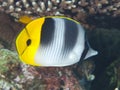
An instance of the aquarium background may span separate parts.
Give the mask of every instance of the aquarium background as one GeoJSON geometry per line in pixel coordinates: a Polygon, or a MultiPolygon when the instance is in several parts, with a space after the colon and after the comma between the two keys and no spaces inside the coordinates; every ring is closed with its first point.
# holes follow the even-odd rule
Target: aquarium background
{"type": "Polygon", "coordinates": [[[0,89],[5,90],[70,90],[119,90],[120,88],[120,32],[120,0],[0,0],[0,89]],[[16,37],[25,25],[18,20],[22,16],[28,16],[33,18],[33,19],[44,16],[64,16],[72,18],[78,21],[83,26],[86,31],[87,36],[91,46],[100,53],[98,55],[81,62],[79,69],[74,72],[73,69],[76,65],[74,65],[67,67],[56,68],[50,67],[46,68],[42,67],[35,67],[24,64],[18,58],[15,46],[15,41],[16,37]],[[94,79],[88,78],[92,75],[96,77],[94,79]]]}

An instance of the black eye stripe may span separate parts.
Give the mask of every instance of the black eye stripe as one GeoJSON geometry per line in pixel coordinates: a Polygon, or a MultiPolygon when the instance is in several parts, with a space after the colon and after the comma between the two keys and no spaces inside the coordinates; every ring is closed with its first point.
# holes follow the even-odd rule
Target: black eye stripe
{"type": "Polygon", "coordinates": [[[26,43],[28,47],[31,43],[31,39],[28,39],[26,42],[26,43]]]}
{"type": "Polygon", "coordinates": [[[25,26],[25,30],[28,36],[30,37],[30,35],[27,28],[25,26]]]}

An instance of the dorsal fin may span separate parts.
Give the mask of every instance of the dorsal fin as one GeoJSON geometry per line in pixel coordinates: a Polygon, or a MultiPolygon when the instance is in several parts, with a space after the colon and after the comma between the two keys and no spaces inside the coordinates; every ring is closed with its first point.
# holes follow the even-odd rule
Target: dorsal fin
{"type": "Polygon", "coordinates": [[[18,21],[24,24],[27,24],[33,20],[33,17],[25,15],[23,16],[21,16],[18,21]]]}

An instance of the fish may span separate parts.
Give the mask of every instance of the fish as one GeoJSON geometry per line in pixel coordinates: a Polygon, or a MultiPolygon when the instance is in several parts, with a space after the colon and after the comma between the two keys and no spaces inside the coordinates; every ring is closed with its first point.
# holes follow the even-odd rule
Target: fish
{"type": "Polygon", "coordinates": [[[45,17],[41,17],[31,21],[29,20],[28,20],[29,22],[21,31],[16,38],[16,47],[20,60],[24,63],[35,66],[39,66],[50,67],[50,66],[54,67],[58,67],[69,66],[74,64],[80,62],[81,58],[86,60],[86,59],[90,57],[98,54],[98,52],[96,50],[92,49],[88,42],[88,41],[86,38],[85,30],[83,28],[80,23],[72,19],[67,17],[57,16],[47,16],[45,17]]]}

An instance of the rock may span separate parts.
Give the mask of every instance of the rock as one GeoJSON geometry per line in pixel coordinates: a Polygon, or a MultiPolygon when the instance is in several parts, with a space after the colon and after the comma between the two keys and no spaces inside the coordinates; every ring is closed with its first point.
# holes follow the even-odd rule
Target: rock
{"type": "Polygon", "coordinates": [[[1,43],[0,45],[0,49],[4,48],[4,47],[1,43]]]}
{"type": "Polygon", "coordinates": [[[20,33],[20,31],[23,26],[20,24],[16,23],[13,21],[12,21],[11,17],[8,17],[10,16],[4,13],[0,13],[0,43],[6,48],[10,49],[12,47],[16,47],[12,45],[15,45],[13,44],[15,41],[16,36],[19,31],[20,33]]]}

